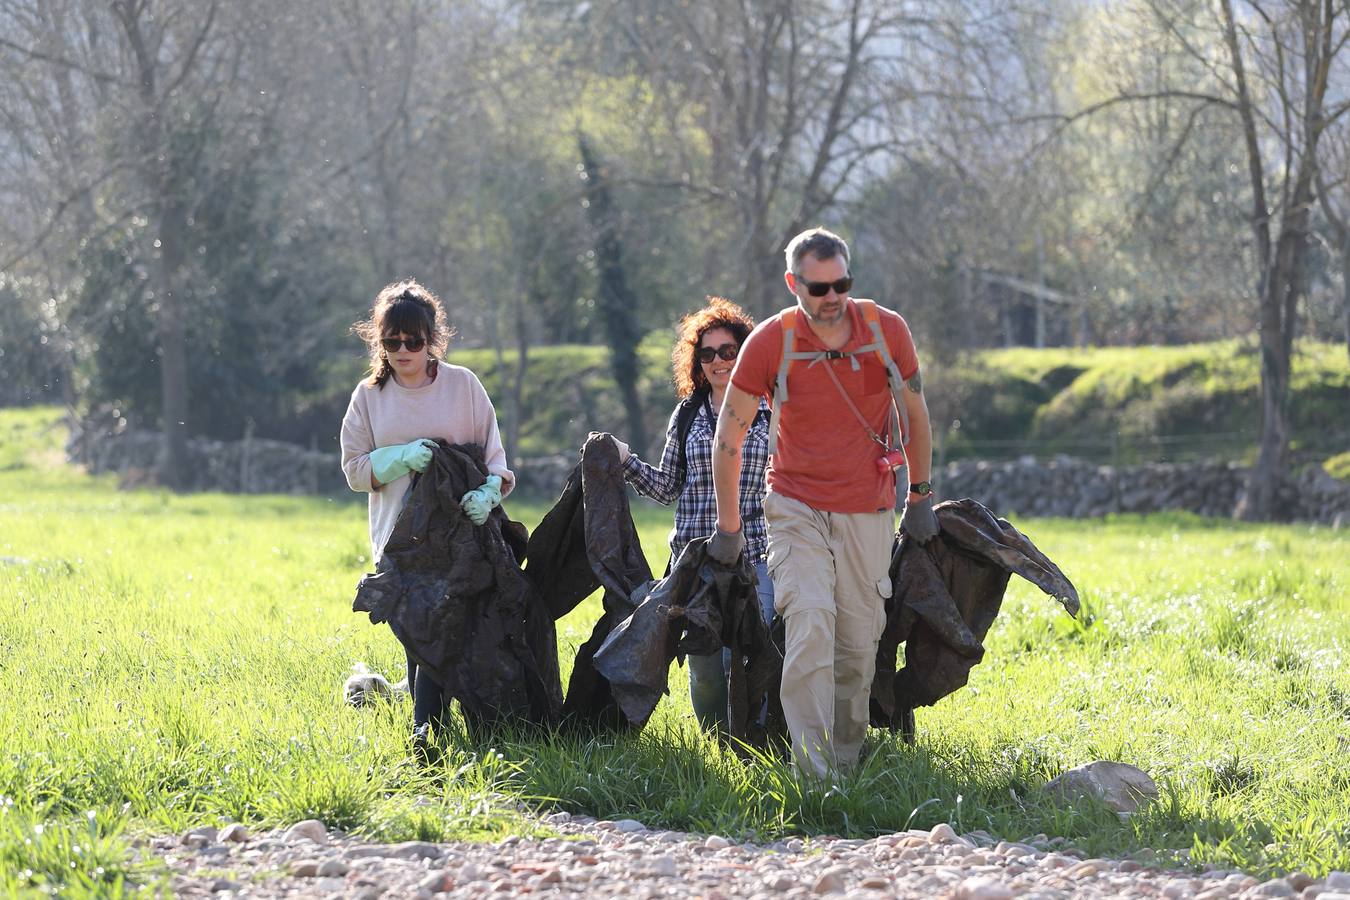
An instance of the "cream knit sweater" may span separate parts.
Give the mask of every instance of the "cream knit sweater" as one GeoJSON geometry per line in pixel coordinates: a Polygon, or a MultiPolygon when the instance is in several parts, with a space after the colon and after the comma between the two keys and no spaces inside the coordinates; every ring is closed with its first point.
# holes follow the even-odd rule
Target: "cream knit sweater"
{"type": "Polygon", "coordinates": [[[439,361],[435,380],[414,390],[400,386],[391,376],[381,388],[363,382],[354,389],[341,428],[342,467],[349,485],[355,491],[368,492],[368,520],[373,562],[377,562],[402,508],[411,479],[408,474],[378,488],[373,488],[369,453],[376,448],[411,442],[420,438],[443,439],[450,443],[477,443],[483,447],[489,472],[501,476],[503,497],[511,491],[516,479],[508,467],[493,406],[479,379],[468,369],[439,361]]]}

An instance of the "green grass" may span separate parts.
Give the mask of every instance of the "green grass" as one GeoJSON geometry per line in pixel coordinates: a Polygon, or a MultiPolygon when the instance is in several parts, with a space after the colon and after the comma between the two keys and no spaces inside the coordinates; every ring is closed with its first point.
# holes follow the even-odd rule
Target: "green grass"
{"type": "MultiPolygon", "coordinates": [[[[1016,349],[978,353],[948,371],[938,370],[928,391],[936,422],[945,425],[953,415],[961,419],[961,429],[947,434],[948,456],[989,455],[1002,442],[1019,442],[1012,452],[1065,453],[1126,463],[1182,458],[1198,455],[1242,459],[1253,456],[1260,420],[1260,379],[1258,351],[1250,342],[1228,341],[1171,347],[1016,349]]],[[[1298,346],[1292,364],[1290,409],[1293,447],[1300,457],[1319,458],[1345,449],[1350,440],[1346,414],[1350,409],[1350,369],[1343,346],[1305,342],[1298,346]]]]}
{"type": "Polygon", "coordinates": [[[1323,462],[1323,467],[1328,473],[1339,480],[1350,482],[1350,451],[1332,456],[1323,462]]]}
{"type": "MultiPolygon", "coordinates": [[[[397,677],[403,658],[390,632],[349,611],[354,585],[367,566],[364,509],[358,504],[317,499],[126,491],[63,465],[56,414],[46,410],[0,411],[0,766],[0,894],[56,885],[68,895],[118,895],[126,882],[161,886],[162,871],[130,863],[129,842],[138,835],[236,819],[263,828],[310,817],[378,839],[489,838],[539,829],[520,809],[559,809],[643,820],[652,826],[772,838],[788,834],[861,835],[946,822],[1015,839],[1039,833],[1062,835],[1094,855],[1192,851],[1191,859],[1235,865],[1256,873],[1350,869],[1350,574],[1345,533],[1310,526],[1250,526],[1174,514],[1093,521],[1021,520],[1017,522],[1076,582],[1085,608],[1075,622],[1029,585],[1015,581],[968,687],[918,715],[919,741],[913,748],[873,732],[862,770],[824,789],[805,789],[776,761],[747,765],[708,741],[694,727],[682,670],[672,672],[671,691],[643,735],[592,741],[503,734],[489,748],[455,737],[442,768],[421,770],[407,758],[410,711],[405,702],[356,711],[340,704],[339,687],[355,660],[397,677]],[[1140,765],[1162,785],[1163,801],[1125,823],[1103,808],[1056,808],[1040,791],[1047,778],[1098,757],[1140,765]]],[[[661,569],[670,511],[640,504],[634,507],[649,560],[661,569]]],[[[598,614],[594,597],[559,625],[564,665],[598,614]]],[[[530,525],[547,504],[508,499],[508,511],[530,525]]]]}

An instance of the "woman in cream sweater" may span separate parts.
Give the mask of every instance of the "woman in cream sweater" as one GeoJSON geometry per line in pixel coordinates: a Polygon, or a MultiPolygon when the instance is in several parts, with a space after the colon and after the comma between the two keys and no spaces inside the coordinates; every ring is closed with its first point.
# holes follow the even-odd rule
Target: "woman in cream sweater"
{"type": "MultiPolygon", "coordinates": [[[[493,405],[478,378],[468,369],[443,361],[452,333],[441,300],[414,280],[389,285],[379,292],[369,316],[352,328],[368,347],[371,372],[354,390],[341,427],[342,466],[351,489],[368,493],[368,515],[372,560],[377,563],[404,503],[412,472],[422,472],[429,463],[434,439],[482,445],[490,474],[481,487],[466,494],[460,504],[470,519],[480,526],[514,485],[514,474],[507,466],[493,405]]],[[[413,658],[408,658],[408,687],[414,699],[414,748],[424,751],[444,709],[441,687],[418,670],[413,658]]]]}

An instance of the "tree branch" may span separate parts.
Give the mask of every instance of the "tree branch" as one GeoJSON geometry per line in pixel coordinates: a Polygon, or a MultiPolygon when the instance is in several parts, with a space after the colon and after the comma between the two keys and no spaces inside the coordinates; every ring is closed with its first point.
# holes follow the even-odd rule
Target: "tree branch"
{"type": "Polygon", "coordinates": [[[114,75],[84,66],[61,57],[24,47],[0,36],[0,47],[5,47],[22,54],[28,58],[59,66],[79,72],[99,82],[115,84],[122,84],[121,79],[114,75]]]}

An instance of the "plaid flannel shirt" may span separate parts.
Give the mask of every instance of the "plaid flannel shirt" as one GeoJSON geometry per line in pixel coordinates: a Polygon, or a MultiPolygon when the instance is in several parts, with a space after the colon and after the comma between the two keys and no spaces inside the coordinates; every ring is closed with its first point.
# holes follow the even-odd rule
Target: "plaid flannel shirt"
{"type": "MultiPolygon", "coordinates": [[[[691,422],[686,440],[686,467],[681,469],[676,438],[678,406],[669,421],[665,446],[659,467],[653,467],[632,453],[623,466],[624,477],[640,494],[667,505],[678,499],[670,542],[673,557],[678,555],[691,539],[713,535],[716,523],[716,510],[712,471],[712,444],[716,424],[705,404],[691,422]]],[[[740,510],[745,537],[747,559],[754,563],[764,560],[767,550],[767,527],[763,511],[769,435],[767,405],[762,399],[759,407],[765,414],[756,416],[743,443],[740,482],[740,510]]]]}

